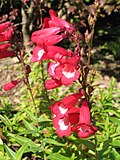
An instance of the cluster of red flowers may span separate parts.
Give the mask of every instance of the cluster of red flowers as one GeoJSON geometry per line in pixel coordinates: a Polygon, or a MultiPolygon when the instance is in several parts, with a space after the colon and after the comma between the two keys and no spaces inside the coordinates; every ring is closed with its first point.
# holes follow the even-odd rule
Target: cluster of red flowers
{"type": "MultiPolygon", "coordinates": [[[[75,31],[74,27],[64,20],[58,17],[57,13],[53,10],[51,9],[49,13],[50,13],[50,18],[45,18],[42,30],[34,31],[31,37],[31,41],[36,44],[32,52],[32,55],[31,62],[40,62],[44,60],[51,60],[48,65],[48,72],[51,78],[47,80],[46,79],[45,86],[47,90],[48,90],[56,88],[62,85],[68,86],[74,82],[79,79],[80,75],[79,66],[80,57],[79,53],[70,51],[63,48],[55,45],[56,44],[65,38],[69,38],[75,31]]],[[[53,124],[56,129],[56,133],[61,137],[66,136],[70,136],[71,131],[74,132],[78,132],[78,136],[81,138],[85,138],[93,134],[97,131],[97,128],[91,125],[90,122],[90,112],[88,104],[84,97],[84,91],[80,91],[79,93],[69,95],[62,100],[58,102],[57,102],[52,106],[50,108],[53,115],[53,124]],[[81,105],[77,106],[79,99],[81,100],[81,105]]]]}
{"type": "Polygon", "coordinates": [[[82,100],[82,102],[80,106],[78,107],[75,106],[80,98],[85,95],[84,94],[81,90],[79,93],[73,94],[70,95],[66,97],[60,101],[55,103],[54,105],[49,108],[51,109],[53,116],[53,124],[56,129],[56,133],[60,136],[58,137],[69,136],[70,136],[71,131],[74,132],[78,132],[78,136],[81,138],[86,138],[90,135],[94,134],[97,130],[97,128],[91,125],[90,122],[90,112],[89,107],[86,101],[84,100],[82,100]]]}
{"type": "Polygon", "coordinates": [[[31,62],[33,62],[45,60],[48,59],[53,61],[48,64],[48,70],[49,74],[51,77],[51,79],[47,80],[45,85],[47,90],[52,89],[58,87],[62,85],[66,85],[66,86],[70,85],[73,81],[75,81],[79,78],[80,74],[78,70],[79,68],[78,64],[79,60],[79,55],[75,55],[72,51],[68,50],[65,50],[64,48],[57,46],[54,45],[59,42],[65,38],[73,32],[74,28],[67,22],[57,17],[57,13],[53,10],[50,10],[50,18],[45,18],[44,21],[43,29],[38,31],[33,32],[31,39],[32,42],[38,44],[34,47],[33,52],[33,54],[31,60],[31,62]]]}
{"type": "Polygon", "coordinates": [[[6,23],[1,23],[0,26],[0,58],[4,58],[14,56],[14,52],[9,51],[8,49],[11,45],[10,40],[11,39],[14,28],[11,22],[4,22],[6,23]]]}
{"type": "MultiPolygon", "coordinates": [[[[50,13],[50,18],[45,18],[44,20],[43,29],[33,32],[31,39],[32,44],[36,44],[32,52],[31,62],[40,62],[44,60],[51,60],[48,64],[48,72],[51,78],[45,81],[45,86],[47,90],[56,88],[62,85],[68,86],[80,78],[80,63],[81,58],[79,54],[76,50],[74,52],[55,45],[56,44],[66,38],[70,38],[76,31],[74,27],[64,20],[58,17],[57,13],[51,9],[49,13],[50,13]]],[[[87,102],[85,98],[85,94],[83,90],[80,90],[79,93],[72,94],[57,102],[52,106],[50,107],[53,117],[53,124],[56,129],[56,133],[61,137],[66,136],[70,136],[71,132],[78,132],[78,136],[81,138],[85,138],[93,134],[97,131],[97,128],[91,125],[90,118],[90,110],[87,102]]],[[[0,25],[0,58],[5,58],[15,56],[15,53],[8,50],[11,45],[11,38],[14,31],[14,25],[10,22],[6,22],[1,24],[0,25]]],[[[4,90],[7,91],[11,89],[16,86],[19,82],[24,81],[24,76],[23,78],[15,80],[4,85],[4,90]]]]}
{"type": "MultiPolygon", "coordinates": [[[[9,50],[11,49],[9,49],[11,46],[11,42],[10,42],[12,37],[13,31],[14,33],[14,28],[13,24],[9,21],[7,22],[1,23],[0,26],[0,59],[3,58],[11,57],[15,56],[15,53],[9,50]]],[[[15,87],[20,81],[20,79],[16,79],[18,80],[15,80],[4,85],[4,90],[7,91],[15,87]]]]}

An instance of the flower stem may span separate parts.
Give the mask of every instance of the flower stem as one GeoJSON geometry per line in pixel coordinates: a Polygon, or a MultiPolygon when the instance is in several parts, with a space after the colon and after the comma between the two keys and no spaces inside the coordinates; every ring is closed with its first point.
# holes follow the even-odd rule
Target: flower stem
{"type": "Polygon", "coordinates": [[[35,115],[37,119],[37,108],[34,97],[32,91],[29,81],[28,75],[29,77],[29,75],[26,71],[26,65],[24,61],[23,55],[25,54],[20,52],[20,58],[19,59],[21,63],[22,69],[24,72],[24,76],[23,80],[25,85],[26,85],[29,92],[31,96],[33,104],[35,111],[35,115]]]}

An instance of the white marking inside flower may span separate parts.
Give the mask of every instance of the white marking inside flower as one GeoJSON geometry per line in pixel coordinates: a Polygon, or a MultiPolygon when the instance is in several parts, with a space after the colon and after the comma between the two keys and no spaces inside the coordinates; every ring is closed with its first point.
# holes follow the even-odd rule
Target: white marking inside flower
{"type": "Polygon", "coordinates": [[[80,127],[78,130],[82,132],[83,132],[82,128],[80,127]]]}
{"type": "Polygon", "coordinates": [[[70,72],[62,71],[63,75],[67,78],[71,78],[75,76],[75,70],[74,72],[70,72]]]}
{"type": "Polygon", "coordinates": [[[38,59],[39,61],[45,52],[44,49],[43,49],[39,51],[38,54],[38,59]]]}
{"type": "Polygon", "coordinates": [[[59,111],[60,109],[61,114],[65,114],[68,110],[68,108],[64,108],[61,106],[59,106],[59,111]]]}
{"type": "Polygon", "coordinates": [[[52,73],[55,74],[54,72],[55,68],[59,65],[59,62],[56,63],[51,66],[52,73]]]}
{"type": "Polygon", "coordinates": [[[62,130],[63,131],[68,129],[68,125],[65,125],[64,119],[60,119],[58,123],[59,127],[60,125],[60,130],[62,130]]]}
{"type": "Polygon", "coordinates": [[[56,115],[54,114],[53,113],[52,118],[56,118],[56,115]]]}

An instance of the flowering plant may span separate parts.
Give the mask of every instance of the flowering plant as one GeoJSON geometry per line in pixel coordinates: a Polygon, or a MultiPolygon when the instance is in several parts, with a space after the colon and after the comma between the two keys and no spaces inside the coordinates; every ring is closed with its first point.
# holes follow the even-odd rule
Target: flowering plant
{"type": "MultiPolygon", "coordinates": [[[[82,159],[80,160],[89,159],[106,159],[113,158],[113,156],[119,157],[117,149],[119,140],[118,141],[119,129],[119,111],[113,110],[112,107],[116,100],[113,94],[114,79],[110,85],[110,89],[97,90],[94,82],[97,74],[95,70],[91,66],[91,57],[94,51],[93,48],[93,42],[94,38],[96,21],[100,14],[101,10],[104,10],[106,1],[96,0],[90,5],[85,5],[89,2],[84,1],[76,2],[71,1],[70,4],[75,3],[77,7],[71,6],[69,8],[65,18],[61,17],[61,11],[57,13],[52,5],[48,8],[45,6],[49,6],[49,2],[47,0],[46,2],[38,0],[24,0],[19,2],[21,10],[15,8],[7,15],[3,15],[0,20],[0,59],[2,62],[7,61],[14,60],[18,67],[12,78],[11,73],[6,76],[10,76],[10,81],[6,78],[6,82],[3,87],[4,91],[9,91],[2,93],[12,95],[12,101],[11,105],[7,100],[1,100],[2,104],[1,110],[0,121],[2,132],[0,129],[0,146],[0,159],[2,157],[15,160],[26,159],[52,159],[50,160],[59,159],[67,160],[82,159]],[[23,19],[20,23],[16,20],[19,16],[23,19]],[[15,91],[15,95],[12,94],[13,87],[15,91]],[[19,99],[14,97],[18,96],[18,92],[20,95],[19,99]],[[22,88],[19,93],[18,91],[20,87],[22,88]],[[79,18],[75,18],[76,14],[79,18]],[[12,104],[15,100],[15,105],[12,104]]],[[[64,10],[61,6],[65,3],[65,6],[69,7],[65,2],[60,2],[60,6],[64,10]]],[[[1,6],[8,2],[3,0],[1,6]]],[[[11,1],[9,2],[12,3],[11,8],[16,5],[11,1]]]]}

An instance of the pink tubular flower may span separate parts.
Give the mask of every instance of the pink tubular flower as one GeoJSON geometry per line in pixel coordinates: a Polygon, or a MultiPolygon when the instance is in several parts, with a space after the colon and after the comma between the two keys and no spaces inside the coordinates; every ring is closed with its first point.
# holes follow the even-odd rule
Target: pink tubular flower
{"type": "Polygon", "coordinates": [[[4,90],[7,91],[11,90],[13,88],[19,83],[20,83],[21,79],[17,79],[17,80],[12,81],[6,84],[4,84],[4,90]]]}
{"type": "Polygon", "coordinates": [[[51,28],[47,28],[33,32],[32,36],[31,37],[31,41],[36,43],[37,44],[42,45],[43,43],[48,45],[52,45],[57,43],[61,41],[63,38],[63,36],[62,35],[58,35],[59,32],[60,34],[61,30],[59,27],[53,27],[51,28]]]}
{"type": "Polygon", "coordinates": [[[56,27],[60,27],[63,31],[65,29],[69,29],[71,26],[69,23],[62,19],[58,17],[58,15],[52,8],[49,12],[50,14],[50,18],[45,18],[44,21],[44,26],[43,24],[44,28],[56,27]]]}
{"type": "Polygon", "coordinates": [[[83,91],[81,91],[78,93],[72,94],[66,97],[60,101],[55,103],[51,108],[52,113],[57,115],[59,117],[64,116],[62,115],[66,114],[67,111],[74,106],[75,106],[78,101],[78,99],[82,97],[83,95],[83,91]]]}
{"type": "Polygon", "coordinates": [[[11,39],[13,31],[13,28],[10,28],[10,29],[6,31],[1,33],[3,37],[4,34],[4,38],[0,41],[7,41],[11,39]]]}
{"type": "Polygon", "coordinates": [[[11,45],[11,44],[7,42],[6,44],[6,41],[9,41],[11,39],[13,32],[14,27],[13,26],[11,22],[6,22],[1,24],[0,25],[0,42],[2,42],[0,45],[0,58],[2,58],[11,57],[15,55],[14,52],[9,51],[8,49],[11,45]]]}
{"type": "Polygon", "coordinates": [[[78,92],[80,93],[72,94],[66,97],[62,100],[58,102],[57,102],[52,106],[50,108],[52,112],[53,116],[53,125],[56,129],[56,133],[57,133],[59,137],[68,136],[70,136],[71,130],[71,126],[74,124],[78,123],[79,119],[79,108],[76,108],[75,106],[78,101],[79,98],[83,96],[83,91],[78,92]]]}
{"type": "Polygon", "coordinates": [[[15,55],[15,53],[7,50],[11,45],[10,43],[6,43],[8,44],[4,44],[0,45],[0,58],[2,58],[11,57],[15,55]]]}
{"type": "Polygon", "coordinates": [[[78,136],[81,138],[86,138],[90,136],[91,135],[95,134],[97,130],[97,128],[91,125],[90,122],[90,112],[87,102],[84,100],[83,99],[82,105],[80,109],[80,111],[79,124],[77,126],[73,126],[72,129],[73,132],[78,132],[78,136]]]}
{"type": "Polygon", "coordinates": [[[9,26],[11,26],[12,23],[9,21],[8,22],[2,23],[0,25],[0,33],[5,31],[9,26]]]}
{"type": "Polygon", "coordinates": [[[71,132],[71,126],[78,123],[79,119],[79,108],[77,108],[73,106],[73,107],[67,110],[61,108],[62,116],[60,117],[59,118],[58,114],[53,114],[53,125],[56,129],[56,132],[60,138],[64,136],[70,136],[71,132]]]}
{"type": "Polygon", "coordinates": [[[47,28],[33,32],[32,35],[31,40],[35,37],[33,36],[38,36],[40,38],[44,38],[52,35],[56,35],[57,34],[61,32],[59,31],[61,31],[59,27],[53,27],[51,28],[47,28]]]}
{"type": "Polygon", "coordinates": [[[12,23],[10,22],[7,22],[0,24],[0,42],[2,42],[10,40],[12,36],[13,30],[14,29],[12,23]]]}
{"type": "Polygon", "coordinates": [[[53,45],[61,41],[62,39],[63,41],[63,36],[61,35],[52,35],[47,37],[41,38],[40,38],[36,36],[33,37],[32,40],[34,42],[40,46],[44,45],[43,44],[43,43],[47,45],[53,45]]]}
{"type": "Polygon", "coordinates": [[[0,51],[0,59],[3,58],[12,57],[16,54],[13,52],[9,52],[11,51],[3,50],[5,51],[0,51]]]}
{"type": "Polygon", "coordinates": [[[45,86],[47,90],[50,90],[58,87],[62,85],[62,84],[59,80],[55,79],[49,79],[45,81],[45,86]]]}
{"type": "Polygon", "coordinates": [[[67,51],[63,48],[58,46],[47,46],[43,44],[43,45],[41,48],[39,45],[35,46],[32,52],[33,54],[32,55],[31,62],[35,62],[39,61],[39,62],[43,60],[51,59],[55,59],[54,58],[59,52],[59,57],[62,56],[66,55],[64,56],[70,56],[71,54],[71,53],[67,51]]]}
{"type": "MultiPolygon", "coordinates": [[[[53,69],[54,73],[54,77],[60,80],[62,84],[66,85],[70,85],[71,83],[75,81],[79,78],[80,74],[78,70],[77,61],[78,63],[78,57],[76,56],[77,57],[72,57],[68,59],[67,58],[65,62],[55,66],[55,63],[54,66],[54,71],[53,69]]],[[[50,75],[52,75],[51,73],[50,75]]],[[[52,65],[51,66],[52,68],[52,65]]]]}
{"type": "Polygon", "coordinates": [[[56,132],[61,139],[63,136],[68,136],[66,137],[70,136],[71,130],[71,125],[67,118],[66,117],[64,118],[58,119],[54,119],[53,124],[56,129],[56,132]]]}

